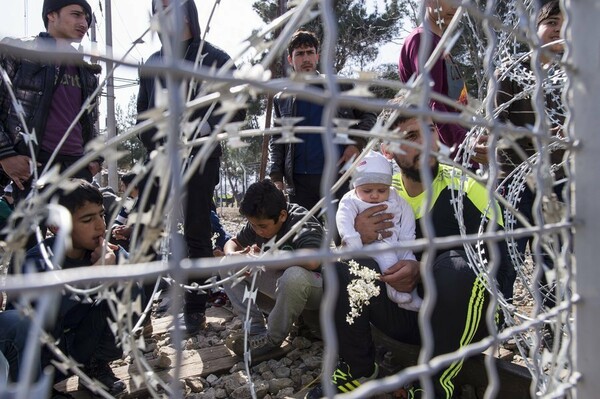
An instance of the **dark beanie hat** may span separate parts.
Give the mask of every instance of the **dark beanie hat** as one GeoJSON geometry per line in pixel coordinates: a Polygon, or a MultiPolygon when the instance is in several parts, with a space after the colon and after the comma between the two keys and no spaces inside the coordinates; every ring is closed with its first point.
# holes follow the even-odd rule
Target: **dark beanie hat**
{"type": "Polygon", "coordinates": [[[44,0],[42,11],[42,16],[45,28],[49,27],[48,26],[48,18],[47,16],[50,12],[57,11],[66,6],[74,4],[82,6],[86,14],[86,19],[88,23],[88,26],[91,26],[92,18],[92,10],[90,4],[85,0],[44,0]]]}
{"type": "MultiPolygon", "coordinates": [[[[194,0],[181,0],[183,4],[183,9],[184,15],[188,18],[189,22],[190,28],[193,38],[198,39],[201,37],[201,31],[199,22],[198,17],[198,11],[194,0]]],[[[162,5],[162,0],[152,0],[152,15],[156,14],[157,11],[156,4],[162,5]]]]}

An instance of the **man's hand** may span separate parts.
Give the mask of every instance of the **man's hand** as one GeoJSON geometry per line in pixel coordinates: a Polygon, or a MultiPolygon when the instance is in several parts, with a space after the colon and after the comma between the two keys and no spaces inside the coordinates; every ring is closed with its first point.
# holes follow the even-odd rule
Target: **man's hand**
{"type": "Polygon", "coordinates": [[[32,172],[31,167],[31,160],[28,156],[20,155],[16,155],[0,160],[0,165],[4,171],[13,181],[20,190],[24,190],[23,183],[29,180],[32,172]]]}
{"type": "Polygon", "coordinates": [[[399,292],[412,292],[420,279],[419,262],[414,260],[400,260],[381,275],[380,279],[391,286],[399,292]]]}
{"type": "Polygon", "coordinates": [[[116,265],[116,256],[115,251],[118,250],[118,246],[110,243],[106,242],[103,237],[100,237],[98,247],[95,248],[91,255],[92,265],[116,265]]]}
{"type": "Polygon", "coordinates": [[[96,161],[91,161],[88,165],[88,169],[93,177],[94,176],[102,170],[102,166],[101,166],[100,162],[95,160],[96,161]]]}
{"type": "Polygon", "coordinates": [[[253,257],[257,257],[260,253],[260,248],[255,244],[251,246],[241,247],[234,238],[226,243],[224,250],[224,253],[228,256],[233,256],[244,255],[253,257]]]}
{"type": "Polygon", "coordinates": [[[471,158],[471,161],[481,164],[489,164],[488,153],[488,144],[489,136],[483,135],[478,138],[477,141],[473,147],[474,154],[471,158]]]}
{"type": "Polygon", "coordinates": [[[369,244],[379,239],[391,237],[392,233],[388,230],[393,227],[393,215],[389,213],[382,213],[387,209],[387,205],[378,205],[367,209],[356,216],[354,226],[356,231],[360,234],[362,243],[365,244],[369,244]]]}
{"type": "Polygon", "coordinates": [[[122,225],[118,226],[116,226],[112,231],[112,235],[114,239],[119,240],[129,240],[130,237],[132,232],[132,226],[122,225]]]}
{"type": "Polygon", "coordinates": [[[337,164],[338,167],[343,165],[349,161],[354,157],[359,155],[360,151],[357,146],[351,145],[347,145],[342,155],[338,161],[337,164]]]}
{"type": "Polygon", "coordinates": [[[278,189],[283,192],[284,190],[284,185],[283,181],[273,181],[273,183],[277,188],[278,189]]]}

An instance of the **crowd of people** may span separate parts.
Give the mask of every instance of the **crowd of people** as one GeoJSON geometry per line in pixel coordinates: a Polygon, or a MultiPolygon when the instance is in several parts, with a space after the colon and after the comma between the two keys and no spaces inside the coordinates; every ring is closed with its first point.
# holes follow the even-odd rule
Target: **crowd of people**
{"type": "MultiPolygon", "coordinates": [[[[295,126],[308,127],[287,143],[280,133],[269,137],[267,178],[249,186],[238,208],[247,223],[237,232],[226,233],[220,225],[212,196],[219,181],[221,146],[204,139],[225,123],[245,120],[245,111],[218,113],[210,105],[186,114],[185,124],[194,126],[193,132],[181,131],[182,141],[196,143],[186,154],[182,169],[195,164],[194,158],[206,153],[203,165],[190,172],[181,202],[186,258],[232,257],[237,260],[280,251],[302,251],[303,255],[335,245],[351,250],[364,248],[374,256],[353,259],[362,267],[377,273],[376,286],[386,294],[373,297],[349,323],[353,298],[346,288],[355,278],[344,259],[329,264],[339,285],[332,321],[336,329],[338,361],[333,376],[325,376],[339,392],[348,392],[379,376],[371,325],[397,341],[420,346],[422,338],[418,315],[428,290],[435,289],[430,320],[433,337],[432,357],[455,351],[490,334],[485,317],[491,298],[489,283],[510,302],[516,274],[505,239],[486,244],[481,256],[487,261],[496,252],[497,273],[485,277],[471,265],[465,248],[478,243],[458,243],[411,250],[406,247],[419,239],[468,235],[476,237],[482,228],[504,230],[507,215],[483,184],[455,165],[439,161],[440,145],[456,150],[466,140],[468,129],[457,123],[440,122],[420,115],[417,101],[401,91],[380,114],[357,106],[337,108],[336,118],[347,119],[353,132],[347,143],[336,144],[336,165],[340,175],[351,164],[352,178],[334,193],[336,217],[332,243],[326,243],[325,217],[312,211],[323,198],[326,151],[320,128],[324,125],[324,103],[283,91],[274,96],[273,113],[278,124],[289,118],[301,118],[295,126]],[[368,133],[378,124],[388,127],[392,140],[366,150],[368,133]],[[423,262],[430,270],[433,280],[427,288],[422,280],[423,262]]],[[[35,192],[50,192],[50,203],[66,208],[71,223],[64,223],[64,213],[50,206],[47,219],[32,227],[23,264],[10,264],[10,273],[34,273],[123,262],[134,248],[130,240],[135,230],[151,232],[153,225],[128,216],[133,213],[162,215],[172,179],[183,170],[123,175],[121,191],[128,194],[115,219],[105,217],[110,203],[92,180],[102,167],[103,157],[94,157],[85,167],[72,171],[97,135],[98,65],[87,63],[71,44],[80,42],[90,28],[92,12],[87,0],[44,0],[42,17],[47,30],[30,40],[5,39],[7,43],[34,50],[65,52],[65,62],[0,53],[0,66],[12,83],[0,85],[0,166],[7,180],[0,203],[3,239],[19,220],[10,213],[35,192]],[[67,184],[51,181],[41,188],[39,178],[53,167],[70,172],[67,184]]],[[[299,318],[307,324],[314,339],[320,339],[319,313],[325,291],[320,257],[262,271],[246,270],[234,284],[228,277],[240,270],[222,269],[218,275],[227,281],[221,285],[238,317],[251,316],[243,331],[233,333],[225,342],[235,355],[265,356],[281,346],[299,318]],[[261,309],[247,294],[253,287],[273,303],[270,309],[261,309]]],[[[81,299],[65,289],[44,326],[56,347],[73,360],[110,395],[120,396],[127,387],[111,370],[110,362],[123,356],[123,347],[111,326],[116,321],[105,296],[94,294],[81,299]]],[[[451,0],[424,0],[425,21],[406,38],[399,57],[399,78],[408,85],[431,81],[430,90],[454,101],[457,108],[433,99],[428,105],[439,113],[458,113],[467,100],[467,89],[459,67],[449,55],[438,56],[427,71],[421,70],[458,10],[451,0]],[[431,43],[423,55],[424,37],[431,43]]],[[[0,371],[7,366],[9,380],[18,382],[32,320],[22,311],[26,305],[18,297],[9,299],[0,316],[0,371]]],[[[175,52],[184,62],[207,68],[235,67],[228,54],[202,39],[195,1],[184,1],[181,7],[181,44],[175,52]]],[[[468,168],[484,166],[495,156],[500,169],[498,187],[509,187],[512,171],[540,150],[540,142],[525,134],[519,141],[501,138],[493,153],[487,144],[488,135],[476,142],[468,168]]],[[[499,67],[496,101],[500,121],[512,129],[533,126],[539,117],[522,83],[499,67]]],[[[531,70],[533,62],[540,62],[544,69],[555,68],[564,48],[559,40],[563,18],[558,0],[543,0],[535,20],[542,55],[519,60],[524,69],[531,70]]],[[[320,43],[316,33],[301,29],[291,35],[286,58],[295,77],[309,77],[318,82],[320,43]]],[[[185,290],[182,327],[187,337],[202,334],[206,321],[208,293],[185,290]]],[[[138,124],[150,118],[167,77],[148,74],[142,68],[137,102],[138,124]]],[[[461,371],[462,358],[431,374],[433,397],[449,399],[455,396],[454,380],[461,371]]],[[[139,135],[147,151],[146,166],[166,152],[166,136],[154,124],[139,135]]],[[[554,115],[547,134],[563,138],[560,97],[549,93],[545,98],[546,111],[554,115]]],[[[129,290],[115,293],[122,300],[149,302],[153,288],[132,282],[129,290]]],[[[514,207],[533,225],[535,190],[528,186],[514,207]]],[[[162,49],[146,60],[146,66],[161,66],[173,52],[172,37],[161,31],[162,49]]],[[[177,86],[185,87],[189,100],[207,94],[207,84],[169,76],[177,86]]],[[[36,377],[53,368],[54,353],[45,346],[34,364],[36,377]]],[[[152,12],[163,17],[174,8],[170,0],[153,0],[152,12]]],[[[561,200],[565,171],[556,167],[556,196],[561,200]]],[[[305,398],[320,398],[325,393],[321,384],[309,390],[305,398]]],[[[421,397],[425,388],[414,382],[408,389],[411,397],[421,397]]],[[[565,151],[556,150],[550,155],[553,166],[562,164],[565,151]]],[[[518,252],[524,253],[531,236],[517,239],[518,252]]],[[[211,277],[196,274],[183,281],[189,285],[211,277]]],[[[55,369],[54,382],[67,378],[70,371],[55,369]]],[[[160,257],[152,246],[143,251],[152,260],[160,257]]],[[[324,83],[311,83],[312,89],[325,91],[324,83]]],[[[53,397],[67,396],[52,388],[53,397]]],[[[82,389],[99,389],[82,383],[82,389]]],[[[340,92],[352,87],[340,85],[340,92]]]]}

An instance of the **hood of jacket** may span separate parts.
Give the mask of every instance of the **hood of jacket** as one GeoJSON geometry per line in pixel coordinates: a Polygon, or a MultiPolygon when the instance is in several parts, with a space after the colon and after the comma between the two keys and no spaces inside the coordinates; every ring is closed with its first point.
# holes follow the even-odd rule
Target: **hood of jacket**
{"type": "MultiPolygon", "coordinates": [[[[201,38],[201,31],[198,16],[198,11],[194,0],[181,0],[183,3],[183,13],[187,18],[190,26],[190,30],[192,34],[192,41],[199,41],[201,38]]],[[[152,13],[155,14],[157,10],[156,9],[156,0],[152,0],[152,13]]],[[[160,3],[160,0],[157,1],[160,3]]]]}

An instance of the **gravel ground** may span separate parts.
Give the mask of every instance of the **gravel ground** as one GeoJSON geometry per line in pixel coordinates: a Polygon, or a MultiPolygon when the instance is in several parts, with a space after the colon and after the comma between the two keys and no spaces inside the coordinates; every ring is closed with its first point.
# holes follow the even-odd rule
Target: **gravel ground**
{"type": "MultiPolygon", "coordinates": [[[[238,363],[230,369],[228,373],[188,379],[180,383],[185,392],[185,397],[199,399],[227,398],[240,399],[251,398],[252,388],[259,399],[289,398],[304,397],[300,393],[319,376],[322,358],[323,342],[311,340],[301,336],[291,339],[292,351],[281,359],[266,361],[253,366],[251,370],[253,387],[247,376],[243,362],[238,363]]],[[[201,336],[187,340],[184,345],[187,350],[199,349],[223,344],[231,331],[242,329],[242,323],[238,318],[233,316],[220,325],[210,324],[201,336]]],[[[218,212],[225,229],[231,234],[235,234],[245,223],[235,206],[226,208],[218,208],[218,212]]],[[[174,349],[167,333],[153,337],[151,343],[153,351],[158,358],[167,359],[174,349]]],[[[523,360],[516,354],[514,344],[509,343],[502,348],[498,356],[520,364],[523,360]]],[[[528,305],[521,288],[517,287],[517,298],[523,298],[522,308],[526,309],[528,305]]],[[[399,396],[385,395],[381,398],[399,396]]]]}

